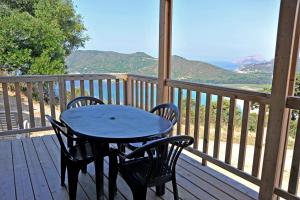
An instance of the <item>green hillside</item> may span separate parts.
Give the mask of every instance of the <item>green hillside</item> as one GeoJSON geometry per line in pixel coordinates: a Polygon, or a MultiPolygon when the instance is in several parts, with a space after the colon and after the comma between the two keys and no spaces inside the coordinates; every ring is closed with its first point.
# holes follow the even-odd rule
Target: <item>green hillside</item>
{"type": "MultiPolygon", "coordinates": [[[[157,70],[158,62],[157,58],[152,57],[142,52],[139,52],[131,54],[124,54],[115,52],[105,51],[79,50],[70,55],[66,60],[66,65],[67,63],[69,73],[111,73],[115,72],[124,73],[131,73],[152,76],[157,76],[157,70]]],[[[271,79],[270,74],[259,73],[241,74],[218,67],[204,62],[188,60],[178,56],[172,56],[172,78],[182,80],[186,80],[203,83],[229,84],[234,83],[236,84],[241,83],[245,83],[249,84],[253,83],[257,84],[264,83],[270,83],[271,79]]]]}

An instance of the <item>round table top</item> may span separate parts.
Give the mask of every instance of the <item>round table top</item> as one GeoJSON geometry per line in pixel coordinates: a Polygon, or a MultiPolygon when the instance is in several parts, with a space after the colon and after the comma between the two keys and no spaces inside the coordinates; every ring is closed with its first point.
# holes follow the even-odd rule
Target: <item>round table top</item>
{"type": "Polygon", "coordinates": [[[84,138],[109,142],[136,142],[145,141],[155,137],[160,137],[165,136],[171,132],[172,128],[171,122],[159,116],[134,107],[117,105],[91,105],[67,110],[61,113],[60,119],[67,127],[71,129],[74,134],[84,138]]]}

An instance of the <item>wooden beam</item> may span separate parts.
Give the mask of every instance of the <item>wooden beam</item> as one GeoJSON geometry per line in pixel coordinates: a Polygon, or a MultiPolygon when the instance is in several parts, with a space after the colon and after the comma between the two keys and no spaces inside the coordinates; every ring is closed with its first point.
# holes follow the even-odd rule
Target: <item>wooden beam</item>
{"type": "Polygon", "coordinates": [[[160,0],[160,11],[159,34],[159,52],[158,73],[158,77],[157,100],[157,104],[163,103],[169,101],[169,95],[168,88],[166,85],[166,80],[170,78],[171,76],[171,59],[172,25],[172,8],[173,0],[160,0]]]}
{"type": "Polygon", "coordinates": [[[266,142],[264,159],[262,173],[261,184],[259,196],[260,199],[275,199],[274,190],[279,184],[281,168],[286,136],[286,132],[289,113],[286,107],[286,102],[289,91],[290,81],[295,78],[290,73],[294,71],[292,68],[293,59],[297,59],[293,55],[293,51],[295,48],[295,44],[296,20],[298,15],[299,5],[299,0],[281,0],[277,39],[275,58],[275,63],[273,75],[272,90],[270,104],[268,131],[266,138],[266,142]]]}

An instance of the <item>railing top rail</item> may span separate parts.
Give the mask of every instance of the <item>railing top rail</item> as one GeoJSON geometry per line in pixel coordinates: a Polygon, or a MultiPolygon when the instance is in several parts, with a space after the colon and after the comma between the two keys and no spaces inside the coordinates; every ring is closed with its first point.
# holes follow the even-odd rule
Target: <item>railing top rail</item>
{"type": "Polygon", "coordinates": [[[300,97],[296,96],[290,96],[287,98],[286,107],[292,109],[300,110],[300,97]]]}
{"type": "Polygon", "coordinates": [[[195,91],[204,92],[216,95],[224,96],[229,97],[234,97],[240,99],[252,101],[262,103],[269,104],[270,98],[270,94],[268,93],[257,92],[248,90],[231,88],[220,86],[205,84],[195,83],[183,81],[175,80],[169,80],[171,79],[167,80],[166,84],[171,87],[176,87],[184,89],[194,90],[195,91]]]}
{"type": "Polygon", "coordinates": [[[143,81],[157,84],[157,82],[158,78],[156,77],[146,76],[140,75],[129,74],[127,75],[129,79],[130,78],[134,80],[143,81]]]}
{"type": "Polygon", "coordinates": [[[87,80],[106,79],[127,79],[127,74],[125,73],[104,73],[102,74],[76,74],[56,75],[34,75],[14,76],[0,76],[0,82],[3,83],[22,82],[27,82],[46,81],[57,81],[62,78],[66,80],[87,80]]]}

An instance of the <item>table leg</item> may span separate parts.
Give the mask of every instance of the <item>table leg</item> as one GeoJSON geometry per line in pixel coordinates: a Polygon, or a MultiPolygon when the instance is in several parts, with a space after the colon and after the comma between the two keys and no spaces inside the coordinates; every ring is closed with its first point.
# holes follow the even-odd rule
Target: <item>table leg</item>
{"type": "Polygon", "coordinates": [[[104,198],[104,183],[103,179],[104,173],[103,174],[104,164],[104,157],[106,150],[106,145],[102,143],[93,142],[94,161],[95,167],[96,188],[97,200],[103,200],[104,198]]]}

